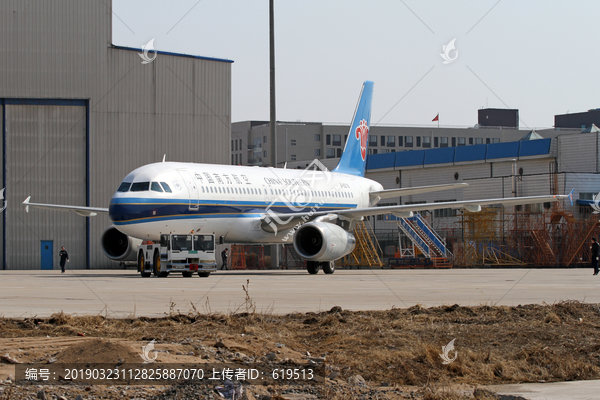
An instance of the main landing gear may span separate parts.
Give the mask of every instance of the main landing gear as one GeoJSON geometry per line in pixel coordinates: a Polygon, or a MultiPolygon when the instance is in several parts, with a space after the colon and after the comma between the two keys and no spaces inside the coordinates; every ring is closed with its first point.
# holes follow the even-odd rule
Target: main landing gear
{"type": "Polygon", "coordinates": [[[309,274],[313,274],[313,275],[318,273],[321,268],[325,274],[332,274],[335,272],[335,268],[334,261],[325,261],[321,262],[317,261],[307,261],[307,270],[309,274]]]}

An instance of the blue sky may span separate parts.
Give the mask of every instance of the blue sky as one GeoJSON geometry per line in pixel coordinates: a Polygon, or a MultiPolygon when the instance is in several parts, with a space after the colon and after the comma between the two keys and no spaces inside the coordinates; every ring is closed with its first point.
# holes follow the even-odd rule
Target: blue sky
{"type": "MultiPolygon", "coordinates": [[[[277,120],[349,123],[363,80],[373,80],[375,84],[372,124],[437,126],[432,120],[439,111],[441,126],[471,126],[477,123],[477,110],[484,107],[520,109],[521,128],[552,127],[555,114],[579,112],[600,106],[596,93],[599,81],[599,29],[600,1],[538,1],[492,0],[477,1],[353,0],[303,1],[275,0],[277,120]],[[442,47],[455,38],[456,51],[448,53],[455,61],[443,65],[442,47]]],[[[155,37],[154,47],[160,50],[232,59],[232,121],[269,119],[269,73],[268,0],[193,0],[163,1],[113,0],[113,44],[140,47],[155,37]]]]}

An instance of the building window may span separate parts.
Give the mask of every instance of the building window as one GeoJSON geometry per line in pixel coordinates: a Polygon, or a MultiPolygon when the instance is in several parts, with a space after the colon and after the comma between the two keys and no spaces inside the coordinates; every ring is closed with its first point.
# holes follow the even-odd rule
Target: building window
{"type": "Polygon", "coordinates": [[[452,137],[452,141],[451,144],[452,142],[452,147],[456,147],[456,137],[452,137]]]}
{"type": "Polygon", "coordinates": [[[435,148],[439,147],[438,143],[439,139],[438,137],[434,137],[434,147],[437,147],[435,148]]]}
{"type": "Polygon", "coordinates": [[[492,138],[491,143],[500,143],[500,138],[492,138]]]}
{"type": "Polygon", "coordinates": [[[386,137],[383,135],[381,135],[381,146],[385,146],[386,144],[386,137]]]}
{"type": "Polygon", "coordinates": [[[321,135],[319,134],[315,134],[314,136],[314,140],[317,141],[321,141],[321,135]]]}
{"type": "Polygon", "coordinates": [[[416,139],[416,146],[419,147],[421,146],[421,136],[417,136],[416,139]]]}
{"type": "Polygon", "coordinates": [[[263,157],[266,158],[267,156],[267,152],[265,149],[263,152],[263,157]]]}
{"type": "Polygon", "coordinates": [[[335,149],[333,148],[327,148],[326,151],[326,158],[334,158],[335,156],[335,149]]]}
{"type": "Polygon", "coordinates": [[[424,136],[423,139],[423,143],[422,141],[423,148],[431,148],[431,137],[429,136],[424,136]]]}
{"type": "Polygon", "coordinates": [[[465,146],[466,144],[466,138],[464,137],[459,137],[458,140],[458,146],[465,146]]]}
{"type": "Polygon", "coordinates": [[[345,135],[344,138],[344,145],[347,141],[348,135],[345,135]]]}
{"type": "Polygon", "coordinates": [[[291,161],[296,161],[296,155],[295,154],[291,154],[291,161]]]}
{"type": "Polygon", "coordinates": [[[483,144],[483,138],[475,138],[474,143],[475,144],[483,144]]]}
{"type": "Polygon", "coordinates": [[[334,134],[333,136],[333,140],[332,145],[335,146],[341,146],[341,135],[338,135],[334,134]]]}
{"type": "Polygon", "coordinates": [[[242,150],[242,139],[239,139],[239,149],[242,150]]]}
{"type": "Polygon", "coordinates": [[[369,155],[378,154],[378,149],[368,149],[368,153],[369,155]]]}
{"type": "Polygon", "coordinates": [[[234,141],[232,141],[231,144],[231,151],[234,151],[234,141]]]}
{"type": "Polygon", "coordinates": [[[342,153],[342,149],[341,148],[337,148],[336,151],[338,159],[340,156],[341,158],[342,153]]]}
{"type": "Polygon", "coordinates": [[[377,146],[377,135],[370,135],[369,138],[369,145],[372,146],[377,146]]]}
{"type": "Polygon", "coordinates": [[[331,145],[331,135],[327,134],[326,137],[326,143],[327,145],[331,145]]]}
{"type": "MultiPolygon", "coordinates": [[[[455,217],[457,214],[457,209],[449,208],[443,208],[445,209],[440,209],[434,210],[434,217],[436,218],[440,218],[455,217]]],[[[443,202],[453,202],[457,200],[455,199],[451,200],[441,200],[435,201],[436,203],[443,202]]]]}
{"type": "Polygon", "coordinates": [[[382,149],[382,153],[390,153],[394,152],[394,150],[390,149],[389,149],[385,148],[387,149],[382,149]]]}
{"type": "Polygon", "coordinates": [[[490,138],[486,138],[486,144],[490,144],[491,143],[491,139],[490,138]]]}
{"type": "Polygon", "coordinates": [[[387,144],[386,142],[387,147],[395,147],[395,136],[387,136],[387,144]]]}
{"type": "Polygon", "coordinates": [[[239,164],[238,163],[238,154],[235,154],[235,165],[239,164]]]}
{"type": "Polygon", "coordinates": [[[413,147],[413,136],[405,136],[405,147],[413,147]]]}
{"type": "Polygon", "coordinates": [[[321,155],[321,149],[315,149],[314,154],[316,157],[320,157],[321,155]]]}
{"type": "Polygon", "coordinates": [[[231,158],[231,164],[234,164],[234,156],[232,153],[231,158]]]}
{"type": "Polygon", "coordinates": [[[469,145],[473,145],[473,138],[469,138],[469,145]]]}
{"type": "Polygon", "coordinates": [[[440,137],[440,146],[438,147],[448,147],[448,137],[440,137]]]}
{"type": "Polygon", "coordinates": [[[402,146],[404,145],[403,142],[404,137],[402,136],[398,136],[398,146],[402,146]]]}
{"type": "Polygon", "coordinates": [[[296,139],[291,139],[291,146],[296,146],[296,139]]]}
{"type": "MultiPolygon", "coordinates": [[[[398,205],[395,203],[380,203],[376,205],[378,206],[376,207],[394,206],[398,205]]],[[[376,216],[376,220],[379,221],[385,220],[386,215],[385,214],[383,215],[378,215],[376,216]]]]}
{"type": "Polygon", "coordinates": [[[267,136],[263,136],[263,143],[267,143],[267,136]]]}

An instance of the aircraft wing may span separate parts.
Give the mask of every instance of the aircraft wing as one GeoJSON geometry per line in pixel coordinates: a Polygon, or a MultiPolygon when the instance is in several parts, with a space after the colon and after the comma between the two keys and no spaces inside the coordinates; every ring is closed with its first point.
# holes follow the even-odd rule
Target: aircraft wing
{"type": "Polygon", "coordinates": [[[381,199],[385,199],[409,195],[425,193],[446,190],[463,188],[469,185],[467,183],[456,183],[452,184],[448,184],[428,186],[418,187],[405,188],[391,189],[380,191],[369,192],[371,203],[375,203],[377,201],[381,199]]]}
{"type": "Polygon", "coordinates": [[[29,207],[42,208],[46,209],[50,209],[62,211],[72,211],[76,213],[81,216],[88,217],[95,216],[100,213],[107,213],[109,212],[108,208],[102,208],[88,207],[78,206],[60,205],[50,204],[32,203],[30,202],[31,196],[28,196],[23,203],[26,207],[26,212],[29,212],[29,207]]]}
{"type": "Polygon", "coordinates": [[[419,211],[450,208],[465,208],[466,210],[474,212],[481,211],[481,206],[494,205],[500,205],[509,206],[550,202],[554,202],[565,199],[572,199],[573,190],[569,195],[550,195],[508,198],[473,200],[400,205],[379,207],[372,207],[352,209],[347,209],[335,211],[319,211],[309,212],[280,214],[268,213],[263,216],[261,223],[262,229],[268,232],[274,232],[274,226],[277,226],[277,230],[287,229],[293,227],[301,221],[304,222],[329,215],[332,217],[336,216],[341,219],[350,220],[360,219],[365,216],[391,214],[401,217],[411,217],[415,211],[419,211]]]}

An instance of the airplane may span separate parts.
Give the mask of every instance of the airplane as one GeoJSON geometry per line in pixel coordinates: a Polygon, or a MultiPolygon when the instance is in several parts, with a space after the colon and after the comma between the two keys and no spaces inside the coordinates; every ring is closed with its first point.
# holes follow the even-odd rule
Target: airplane
{"type": "Polygon", "coordinates": [[[498,204],[507,206],[558,201],[573,195],[553,195],[386,206],[376,207],[379,200],[401,196],[466,187],[468,183],[461,183],[385,190],[381,184],[365,177],[373,88],[373,81],[364,81],[344,149],[337,166],[330,172],[316,160],[305,170],[266,167],[218,165],[162,161],[137,168],[125,177],[113,196],[108,208],[102,208],[32,203],[29,196],[23,203],[27,211],[32,207],[69,211],[88,217],[107,212],[112,224],[102,235],[102,246],[106,257],[116,261],[133,261],[137,259],[137,246],[144,240],[158,241],[161,234],[169,233],[212,232],[225,243],[264,244],[293,243],[298,254],[307,261],[307,272],[317,274],[321,268],[327,274],[335,273],[334,261],[352,252],[356,242],[352,233],[356,222],[373,215],[391,214],[401,217],[409,217],[419,211],[449,208],[463,208],[472,212],[480,211],[482,206],[498,204]]]}

